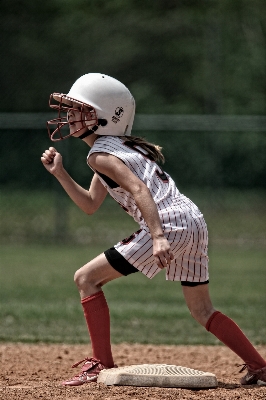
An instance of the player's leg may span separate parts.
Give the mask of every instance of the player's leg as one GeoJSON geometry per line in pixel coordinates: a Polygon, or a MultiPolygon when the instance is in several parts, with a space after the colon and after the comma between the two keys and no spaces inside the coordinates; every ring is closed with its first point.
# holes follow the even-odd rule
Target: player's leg
{"type": "Polygon", "coordinates": [[[257,351],[238,326],[233,320],[220,312],[215,310],[212,305],[209,293],[208,284],[203,284],[196,286],[182,286],[185,299],[192,316],[211,333],[213,334],[241,358],[247,366],[249,372],[241,381],[242,384],[254,383],[265,378],[266,381],[266,362],[257,351]]]}
{"type": "MultiPolygon", "coordinates": [[[[99,373],[103,368],[110,368],[114,367],[114,363],[111,349],[110,332],[110,320],[109,309],[103,292],[101,288],[105,284],[115,279],[137,271],[134,267],[129,264],[115,249],[110,249],[100,255],[75,272],[74,279],[80,293],[81,301],[91,340],[93,357],[84,359],[80,362],[85,362],[80,373],[74,377],[62,383],[68,386],[75,386],[94,381],[96,381],[99,373]]],[[[77,363],[73,366],[77,366],[81,363],[77,363]]]]}
{"type": "Polygon", "coordinates": [[[181,282],[184,296],[186,303],[193,318],[203,326],[205,327],[208,321],[211,316],[215,311],[211,301],[208,288],[208,284],[200,284],[193,287],[193,283],[187,282],[181,282]]]}
{"type": "Polygon", "coordinates": [[[110,335],[110,322],[109,309],[103,292],[101,288],[106,283],[123,276],[123,275],[112,267],[107,260],[105,255],[102,253],[78,270],[75,272],[74,279],[80,294],[84,314],[90,335],[93,355],[93,357],[101,361],[106,367],[113,367],[114,364],[111,350],[110,335]]]}
{"type": "MultiPolygon", "coordinates": [[[[189,222],[187,227],[185,247],[179,255],[178,253],[167,272],[167,276],[169,280],[181,280],[185,299],[192,316],[202,325],[239,356],[246,363],[248,370],[248,374],[240,380],[242,384],[261,382],[266,382],[266,362],[256,350],[237,325],[229,317],[214,309],[210,298],[208,286],[208,235],[206,223],[202,217],[190,218],[187,216],[189,222]]],[[[180,241],[178,237],[178,246],[180,241]]]]}

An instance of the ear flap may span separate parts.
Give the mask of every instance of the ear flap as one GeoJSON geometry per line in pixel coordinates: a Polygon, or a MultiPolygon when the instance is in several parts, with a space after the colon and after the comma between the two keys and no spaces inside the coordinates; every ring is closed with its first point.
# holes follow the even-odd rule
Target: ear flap
{"type": "Polygon", "coordinates": [[[103,126],[103,127],[107,125],[108,121],[105,119],[98,119],[98,125],[103,126]]]}

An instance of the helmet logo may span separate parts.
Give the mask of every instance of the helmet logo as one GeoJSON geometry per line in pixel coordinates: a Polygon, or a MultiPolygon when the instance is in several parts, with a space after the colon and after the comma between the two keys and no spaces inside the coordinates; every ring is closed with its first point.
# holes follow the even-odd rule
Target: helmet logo
{"type": "Polygon", "coordinates": [[[121,117],[123,116],[124,112],[124,111],[123,107],[117,107],[115,110],[115,114],[112,118],[112,121],[115,123],[119,122],[121,117]]]}

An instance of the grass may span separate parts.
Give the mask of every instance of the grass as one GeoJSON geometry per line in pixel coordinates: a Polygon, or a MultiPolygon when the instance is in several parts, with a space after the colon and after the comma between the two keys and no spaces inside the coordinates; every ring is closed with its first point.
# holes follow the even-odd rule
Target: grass
{"type": "MultiPolygon", "coordinates": [[[[80,245],[96,246],[100,244],[104,246],[114,243],[129,235],[138,228],[137,224],[108,196],[101,208],[92,216],[88,217],[74,205],[68,197],[58,187],[55,192],[43,192],[35,191],[29,192],[9,190],[0,190],[0,217],[1,221],[0,230],[1,243],[11,243],[15,244],[36,243],[70,242],[80,245]]],[[[262,246],[266,246],[266,191],[215,190],[206,189],[200,190],[184,191],[201,209],[207,222],[212,242],[220,243],[248,244],[262,246]]]]}
{"type": "MultiPolygon", "coordinates": [[[[88,343],[88,335],[79,300],[79,296],[72,279],[75,270],[102,251],[102,246],[59,246],[28,245],[24,246],[2,245],[0,249],[1,254],[0,269],[1,278],[0,307],[0,341],[88,343]]],[[[201,327],[191,318],[183,300],[181,288],[178,282],[165,282],[163,271],[151,281],[139,273],[111,282],[105,286],[105,293],[110,307],[112,326],[112,343],[126,342],[176,344],[215,344],[219,342],[201,327]]],[[[225,247],[214,244],[210,248],[211,292],[214,306],[233,318],[255,344],[266,344],[265,314],[266,298],[265,263],[266,249],[249,247],[225,247]]]]}
{"type": "MultiPolygon", "coordinates": [[[[88,217],[75,207],[68,198],[57,189],[56,193],[1,190],[0,215],[1,219],[0,274],[1,278],[0,303],[0,340],[7,341],[88,343],[88,335],[78,294],[73,281],[74,271],[101,252],[137,229],[136,223],[117,205],[109,198],[95,215],[88,217]]],[[[186,193],[202,210],[208,225],[210,240],[210,258],[211,294],[215,307],[233,318],[255,344],[266,344],[265,312],[266,300],[265,260],[266,253],[266,212],[265,191],[244,191],[230,190],[216,191],[204,189],[203,191],[190,191],[186,193]]],[[[112,337],[114,343],[124,342],[179,344],[215,344],[219,342],[191,318],[183,299],[180,283],[166,282],[163,271],[151,281],[139,273],[107,284],[104,290],[110,306],[112,337]]]]}

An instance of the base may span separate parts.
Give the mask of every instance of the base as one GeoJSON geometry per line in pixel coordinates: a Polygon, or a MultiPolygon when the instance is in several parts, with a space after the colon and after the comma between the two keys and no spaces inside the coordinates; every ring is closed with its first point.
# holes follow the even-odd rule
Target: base
{"type": "Polygon", "coordinates": [[[97,380],[97,383],[103,383],[107,385],[134,386],[165,387],[188,388],[214,388],[218,386],[218,383],[215,375],[211,373],[196,370],[181,366],[162,364],[142,364],[103,370],[101,371],[97,380]]]}

